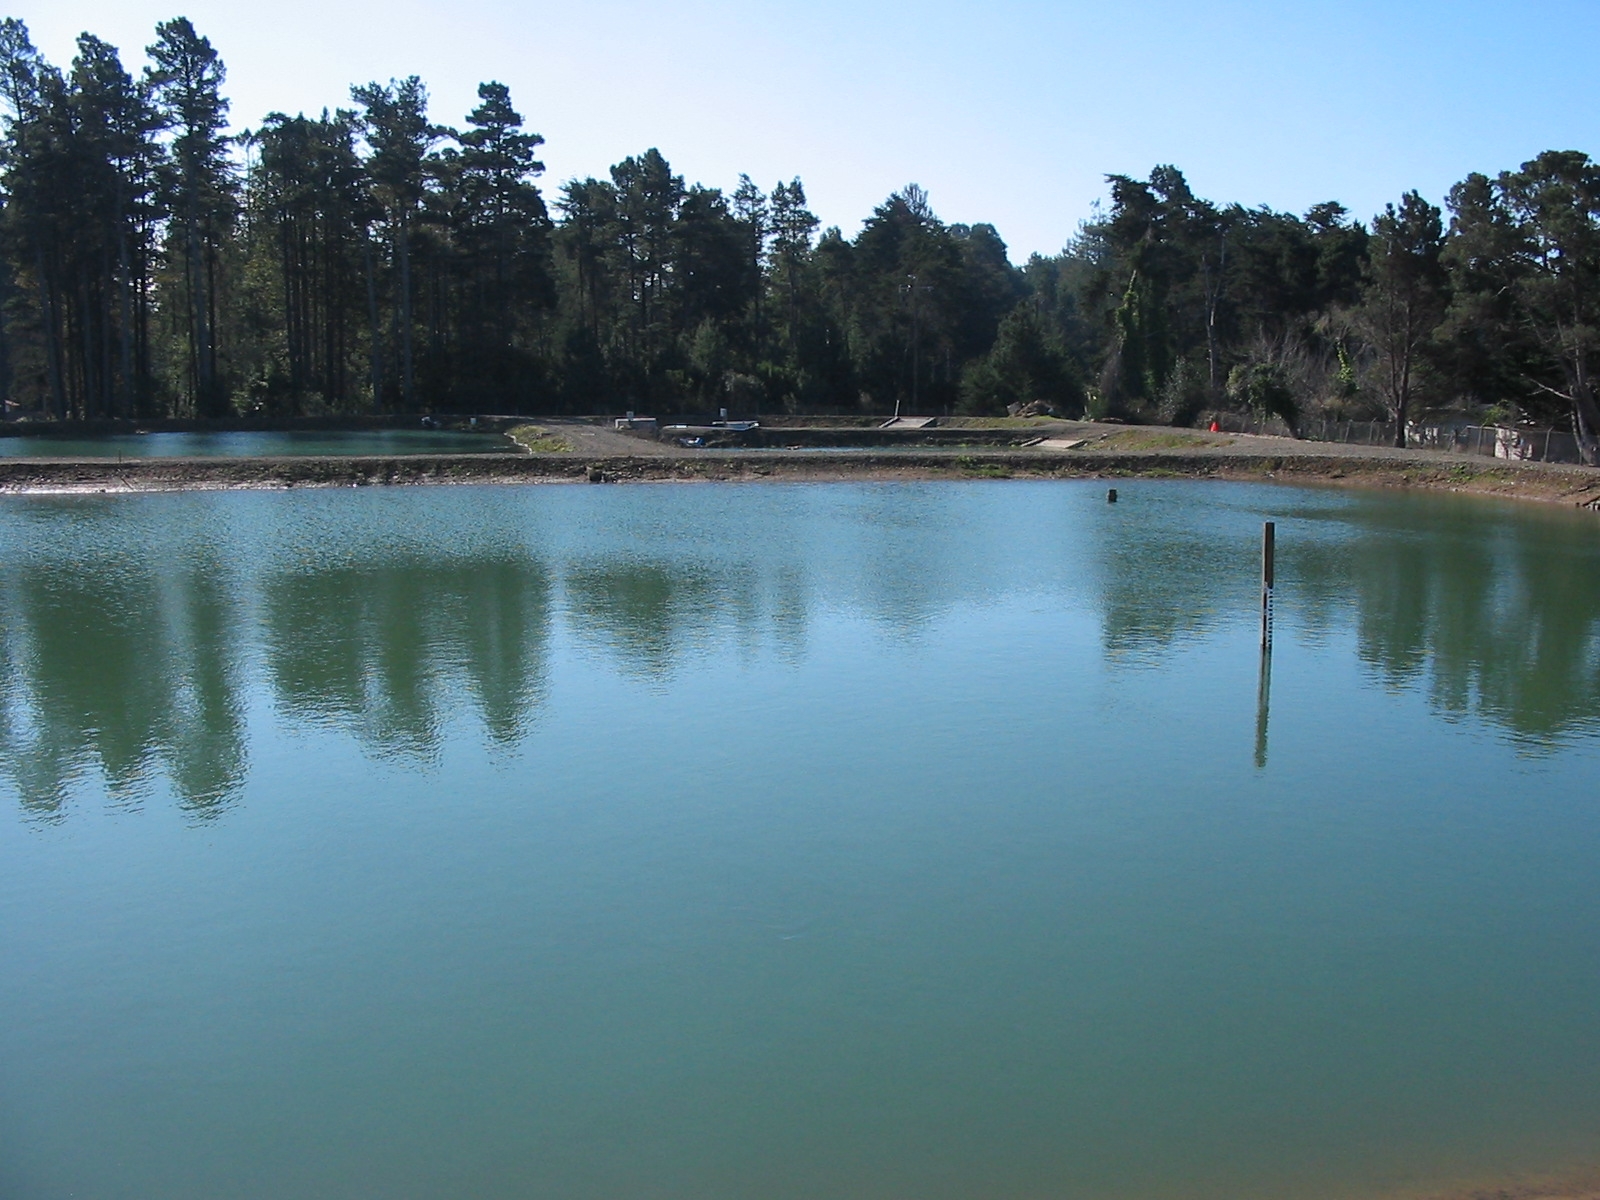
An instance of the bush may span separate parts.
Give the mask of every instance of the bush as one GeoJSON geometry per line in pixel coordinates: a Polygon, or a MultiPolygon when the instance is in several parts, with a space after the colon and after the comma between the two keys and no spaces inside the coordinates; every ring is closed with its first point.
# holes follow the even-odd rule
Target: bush
{"type": "Polygon", "coordinates": [[[1158,397],[1158,416],[1161,423],[1174,426],[1189,426],[1194,424],[1198,416],[1210,400],[1204,369],[1189,359],[1183,359],[1178,362],[1162,387],[1158,397]]]}
{"type": "Polygon", "coordinates": [[[1297,436],[1300,413],[1299,405],[1284,370],[1275,364],[1264,361],[1237,365],[1230,373],[1227,386],[1228,395],[1232,400],[1249,408],[1259,416],[1266,417],[1277,416],[1283,420],[1293,435],[1297,436]]]}

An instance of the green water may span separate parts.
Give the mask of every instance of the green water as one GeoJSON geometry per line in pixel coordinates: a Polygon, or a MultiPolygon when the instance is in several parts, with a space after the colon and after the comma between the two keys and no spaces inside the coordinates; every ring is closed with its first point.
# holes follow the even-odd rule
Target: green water
{"type": "Polygon", "coordinates": [[[382,456],[512,452],[517,448],[501,435],[441,430],[391,430],[324,431],[169,432],[107,435],[94,437],[49,435],[0,437],[0,457],[110,458],[183,457],[336,456],[382,456]]]}
{"type": "Polygon", "coordinates": [[[1342,1198],[1572,1168],[1600,1159],[1600,531],[1595,517],[1437,497],[1127,480],[1109,507],[1101,484],[975,483],[473,488],[6,499],[0,528],[0,1197],[698,1199],[1342,1198]],[[1276,644],[1266,696],[1256,646],[1256,552],[1266,518],[1278,521],[1276,644]]]}

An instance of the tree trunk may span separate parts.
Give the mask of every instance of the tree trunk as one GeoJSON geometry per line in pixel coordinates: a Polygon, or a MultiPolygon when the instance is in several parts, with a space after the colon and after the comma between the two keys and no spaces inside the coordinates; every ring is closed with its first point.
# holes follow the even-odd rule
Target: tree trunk
{"type": "Polygon", "coordinates": [[[196,219],[191,212],[187,225],[186,235],[190,280],[190,304],[195,343],[195,407],[198,415],[210,415],[211,395],[213,390],[210,315],[206,264],[203,259],[196,219]]]}
{"type": "Polygon", "coordinates": [[[133,409],[133,357],[132,280],[126,221],[121,219],[122,203],[119,178],[118,261],[119,354],[118,415],[125,417],[131,416],[133,409]]]}
{"type": "Polygon", "coordinates": [[[366,292],[371,332],[370,360],[373,411],[382,411],[383,375],[382,332],[378,308],[370,237],[363,236],[363,256],[365,271],[366,292]]]}
{"type": "Polygon", "coordinates": [[[205,255],[205,263],[207,286],[206,290],[209,373],[211,384],[208,394],[207,416],[226,416],[226,398],[221,394],[220,381],[217,376],[215,335],[217,327],[217,288],[215,278],[217,255],[213,252],[205,255]]]}
{"type": "Polygon", "coordinates": [[[1221,393],[1222,385],[1219,376],[1219,352],[1217,332],[1217,316],[1223,289],[1223,273],[1226,263],[1226,238],[1221,241],[1218,263],[1214,280],[1208,256],[1202,259],[1206,305],[1206,326],[1209,390],[1213,400],[1221,393]]]}
{"type": "Polygon", "coordinates": [[[1396,448],[1405,449],[1407,445],[1407,424],[1409,412],[1411,363],[1412,353],[1408,344],[1401,367],[1401,371],[1395,406],[1396,429],[1394,444],[1396,448]]]}
{"type": "Polygon", "coordinates": [[[1578,363],[1572,393],[1574,412],[1574,428],[1580,459],[1586,465],[1600,465],[1600,409],[1597,405],[1592,383],[1582,363],[1578,363]]]}
{"type": "Polygon", "coordinates": [[[155,405],[154,390],[151,386],[150,353],[149,255],[141,255],[135,280],[134,335],[134,389],[135,411],[140,417],[154,415],[155,405]]]}
{"type": "Polygon", "coordinates": [[[11,393],[11,355],[10,340],[3,316],[9,305],[12,283],[9,263],[0,259],[0,420],[6,420],[10,414],[9,405],[11,393]]]}
{"type": "Polygon", "coordinates": [[[36,251],[36,277],[40,300],[48,380],[54,414],[58,419],[64,419],[66,414],[66,402],[55,313],[43,253],[41,249],[36,251]]]}
{"type": "Polygon", "coordinates": [[[402,213],[400,222],[398,243],[401,293],[400,316],[401,320],[402,378],[402,396],[403,406],[406,411],[415,411],[414,392],[413,326],[409,244],[409,219],[407,214],[402,213]]]}

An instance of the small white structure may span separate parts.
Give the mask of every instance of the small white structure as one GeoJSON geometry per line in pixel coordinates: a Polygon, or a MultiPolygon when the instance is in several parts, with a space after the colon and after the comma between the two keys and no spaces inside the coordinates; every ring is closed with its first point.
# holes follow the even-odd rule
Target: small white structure
{"type": "Polygon", "coordinates": [[[1029,444],[1041,449],[1059,451],[1066,451],[1076,449],[1084,445],[1088,439],[1080,438],[1042,438],[1029,444]]]}
{"type": "Polygon", "coordinates": [[[1497,426],[1495,432],[1494,457],[1512,460],[1533,460],[1541,457],[1536,451],[1534,440],[1520,429],[1497,426]]]}

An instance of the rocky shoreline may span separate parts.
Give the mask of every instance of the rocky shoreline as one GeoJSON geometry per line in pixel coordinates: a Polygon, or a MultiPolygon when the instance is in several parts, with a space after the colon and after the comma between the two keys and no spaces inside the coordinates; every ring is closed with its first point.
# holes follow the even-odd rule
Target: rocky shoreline
{"type": "Polygon", "coordinates": [[[765,449],[660,453],[641,443],[641,453],[549,453],[398,456],[90,459],[0,458],[0,493],[81,493],[471,483],[529,484],[569,482],[948,479],[1173,477],[1436,490],[1530,500],[1600,510],[1600,471],[1590,468],[1499,460],[1427,451],[1407,451],[1261,438],[1217,441],[1182,445],[1141,444],[1134,430],[1069,450],[975,445],[956,447],[868,448],[852,451],[765,449]]]}

